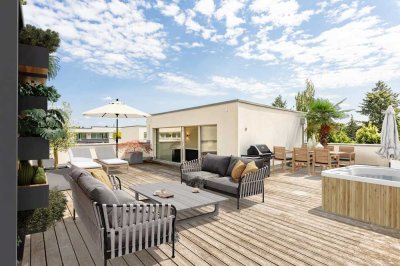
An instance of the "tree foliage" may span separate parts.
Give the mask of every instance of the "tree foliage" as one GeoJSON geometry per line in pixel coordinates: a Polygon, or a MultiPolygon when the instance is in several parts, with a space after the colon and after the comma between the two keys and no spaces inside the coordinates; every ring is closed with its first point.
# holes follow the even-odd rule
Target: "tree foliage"
{"type": "Polygon", "coordinates": [[[354,118],[352,114],[349,121],[346,125],[344,129],[344,130],[347,135],[351,140],[355,140],[356,138],[356,133],[357,131],[360,127],[356,121],[355,122],[354,118]]]}
{"type": "Polygon", "coordinates": [[[357,131],[356,135],[356,139],[357,143],[364,144],[379,144],[380,142],[380,135],[379,131],[377,127],[371,123],[368,123],[368,125],[364,125],[357,131]]]}
{"type": "Polygon", "coordinates": [[[337,130],[339,131],[335,131],[330,135],[329,140],[329,142],[334,143],[351,143],[353,142],[351,138],[348,136],[344,130],[337,130]]]}
{"type": "Polygon", "coordinates": [[[287,107],[287,101],[283,99],[281,95],[278,95],[275,99],[273,103],[272,102],[272,106],[279,108],[286,109],[287,107]]]}
{"type": "Polygon", "coordinates": [[[367,93],[360,106],[360,113],[369,117],[369,122],[376,126],[380,131],[381,129],[384,118],[384,112],[390,104],[396,109],[400,104],[399,93],[394,92],[389,86],[382,81],[378,81],[372,91],[367,93]]]}
{"type": "Polygon", "coordinates": [[[297,111],[308,112],[310,108],[310,104],[314,101],[315,92],[315,88],[314,85],[311,80],[307,79],[306,82],[306,87],[304,91],[298,92],[296,96],[295,95],[296,109],[297,111]]]}
{"type": "Polygon", "coordinates": [[[309,131],[316,133],[318,133],[319,141],[322,145],[326,146],[328,142],[328,138],[332,130],[335,128],[337,119],[342,119],[346,117],[346,110],[341,110],[340,105],[343,101],[336,104],[331,103],[329,100],[321,99],[316,99],[311,103],[309,107],[309,111],[306,116],[307,120],[307,126],[309,131]]]}

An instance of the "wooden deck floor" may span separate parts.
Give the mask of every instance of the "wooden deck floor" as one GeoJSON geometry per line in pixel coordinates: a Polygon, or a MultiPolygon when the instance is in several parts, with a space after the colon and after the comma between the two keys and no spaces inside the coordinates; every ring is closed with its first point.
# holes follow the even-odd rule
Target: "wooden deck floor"
{"type": "MultiPolygon", "coordinates": [[[[260,196],[255,196],[242,201],[240,211],[236,210],[235,200],[231,198],[221,206],[220,216],[178,226],[179,240],[176,246],[176,259],[170,259],[171,247],[167,245],[118,258],[108,261],[112,265],[278,265],[400,265],[400,232],[366,224],[324,213],[321,209],[321,180],[317,177],[307,177],[301,174],[279,173],[267,179],[265,186],[265,203],[260,204],[260,196]]],[[[72,210],[71,193],[65,192],[70,201],[63,220],[46,232],[27,236],[23,265],[102,265],[101,255],[94,247],[78,218],[74,222],[71,216],[72,210]]],[[[132,167],[129,174],[120,174],[125,191],[132,184],[151,182],[165,182],[178,179],[178,170],[169,166],[147,163],[139,166],[132,167]]]]}

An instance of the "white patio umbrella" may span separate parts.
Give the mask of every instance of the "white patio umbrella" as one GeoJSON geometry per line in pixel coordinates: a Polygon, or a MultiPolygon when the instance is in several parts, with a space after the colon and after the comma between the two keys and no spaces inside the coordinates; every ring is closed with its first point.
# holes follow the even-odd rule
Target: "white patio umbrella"
{"type": "Polygon", "coordinates": [[[84,116],[95,117],[116,118],[116,154],[118,158],[118,118],[145,118],[151,116],[146,113],[134,108],[124,104],[117,99],[117,100],[106,105],[90,110],[83,113],[84,116]]]}
{"type": "Polygon", "coordinates": [[[387,110],[386,110],[381,132],[381,147],[377,153],[384,158],[391,159],[389,158],[396,159],[400,159],[400,146],[398,130],[396,120],[396,115],[393,107],[390,105],[387,110]]]}

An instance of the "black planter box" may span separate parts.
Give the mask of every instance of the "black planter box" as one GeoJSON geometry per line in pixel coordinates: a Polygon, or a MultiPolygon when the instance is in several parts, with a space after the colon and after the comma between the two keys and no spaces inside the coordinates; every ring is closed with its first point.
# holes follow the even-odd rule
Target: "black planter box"
{"type": "Polygon", "coordinates": [[[44,109],[46,112],[48,103],[47,97],[35,96],[19,96],[18,99],[18,111],[20,112],[24,110],[33,109],[44,109]]]}
{"type": "Polygon", "coordinates": [[[31,160],[48,159],[49,157],[49,141],[44,139],[40,137],[19,137],[18,140],[18,156],[19,160],[31,160]]]}
{"type": "Polygon", "coordinates": [[[49,58],[49,53],[47,48],[41,47],[22,44],[19,44],[18,64],[23,66],[27,66],[39,68],[48,68],[49,58]]]}
{"type": "Polygon", "coordinates": [[[41,184],[25,186],[18,186],[18,211],[31,210],[39,208],[47,208],[49,204],[49,187],[48,183],[44,184],[41,184]]]}

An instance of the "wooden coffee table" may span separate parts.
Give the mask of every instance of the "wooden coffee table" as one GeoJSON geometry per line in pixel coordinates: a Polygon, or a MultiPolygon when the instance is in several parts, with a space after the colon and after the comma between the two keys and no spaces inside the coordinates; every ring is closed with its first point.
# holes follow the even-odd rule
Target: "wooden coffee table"
{"type": "Polygon", "coordinates": [[[202,190],[198,193],[192,193],[193,188],[184,184],[177,182],[164,182],[162,183],[153,183],[131,186],[130,188],[135,194],[136,199],[138,200],[140,195],[144,196],[152,201],[163,204],[170,204],[175,206],[177,212],[194,209],[206,206],[214,205],[214,210],[210,212],[204,213],[187,218],[176,220],[177,223],[187,222],[191,220],[210,217],[218,215],[219,211],[219,204],[228,199],[224,197],[202,190]],[[164,189],[165,189],[175,195],[171,198],[163,198],[153,195],[154,191],[164,189]]]}

